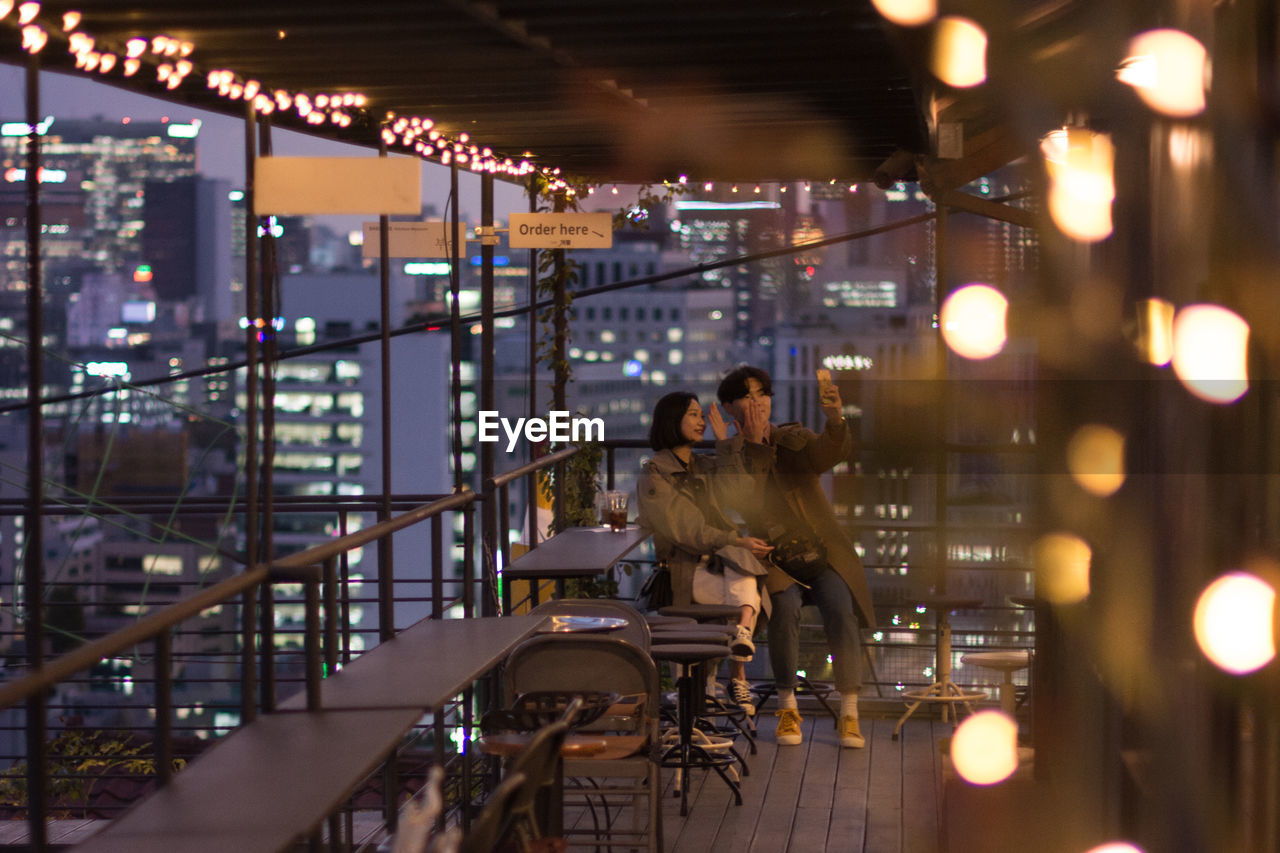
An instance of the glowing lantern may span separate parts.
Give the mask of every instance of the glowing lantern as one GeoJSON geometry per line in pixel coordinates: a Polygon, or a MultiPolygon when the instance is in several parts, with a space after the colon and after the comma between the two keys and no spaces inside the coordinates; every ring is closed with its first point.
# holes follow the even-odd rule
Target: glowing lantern
{"type": "Polygon", "coordinates": [[[1195,396],[1212,403],[1231,403],[1243,396],[1248,390],[1247,366],[1248,324],[1236,314],[1219,306],[1203,304],[1187,306],[1176,315],[1173,326],[1173,369],[1185,386],[1195,396]]]}
{"type": "Polygon", "coordinates": [[[1078,603],[1086,598],[1090,591],[1091,548],[1080,537],[1066,533],[1049,533],[1037,540],[1033,547],[1033,559],[1036,571],[1038,593],[1047,600],[1058,605],[1078,603]]]}
{"type": "Polygon", "coordinates": [[[1244,572],[1231,572],[1209,584],[1198,599],[1194,613],[1194,633],[1200,649],[1213,664],[1227,672],[1238,675],[1252,672],[1268,664],[1275,656],[1275,639],[1273,629],[1276,593],[1273,587],[1257,576],[1244,572]]]}
{"type": "Polygon", "coordinates": [[[1094,495],[1105,497],[1112,495],[1123,485],[1125,478],[1124,455],[1124,436],[1110,427],[1093,424],[1088,424],[1079,428],[1067,443],[1067,468],[1074,480],[1084,489],[1094,495]]]}
{"type": "Polygon", "coordinates": [[[936,0],[872,0],[874,6],[881,15],[894,24],[909,27],[917,26],[933,20],[937,13],[937,7],[936,0]]]}
{"type": "Polygon", "coordinates": [[[1000,711],[986,710],[972,715],[957,727],[951,745],[951,756],[956,772],[966,781],[975,785],[993,785],[1006,779],[1016,771],[1018,765],[1017,744],[1017,726],[1012,718],[1000,711]]]}
{"type": "Polygon", "coordinates": [[[970,284],[959,289],[950,295],[943,304],[940,318],[943,337],[949,347],[960,356],[972,359],[984,359],[995,355],[1002,350],[1007,339],[1006,322],[1008,302],[999,291],[985,284],[970,284]]]}
{"type": "Polygon", "coordinates": [[[1142,33],[1131,41],[1128,48],[1129,56],[1117,71],[1117,78],[1131,86],[1153,110],[1175,117],[1195,116],[1205,109],[1205,88],[1207,64],[1207,51],[1199,41],[1184,32],[1171,29],[1159,29],[1142,33]]]}
{"type": "Polygon", "coordinates": [[[976,23],[966,18],[955,16],[946,16],[938,20],[934,34],[931,68],[937,78],[948,85],[959,88],[969,88],[983,83],[986,78],[986,59],[987,37],[984,30],[976,23]]]}
{"type": "Polygon", "coordinates": [[[1112,233],[1111,204],[1115,196],[1113,172],[1114,151],[1109,137],[1083,128],[1068,128],[1050,133],[1042,142],[1041,147],[1051,181],[1049,196],[1049,211],[1054,222],[1063,233],[1076,240],[1094,242],[1105,238],[1112,233]]]}

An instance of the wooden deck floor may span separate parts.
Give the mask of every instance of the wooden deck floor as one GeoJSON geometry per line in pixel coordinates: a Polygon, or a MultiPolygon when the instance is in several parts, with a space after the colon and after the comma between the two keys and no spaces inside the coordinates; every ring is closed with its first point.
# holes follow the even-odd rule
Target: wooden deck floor
{"type": "MultiPolygon", "coordinates": [[[[940,740],[951,735],[951,725],[917,715],[907,722],[898,741],[890,738],[897,717],[864,717],[862,727],[868,746],[860,750],[838,748],[832,719],[822,712],[804,712],[804,743],[795,747],[776,747],[773,738],[776,717],[762,712],[758,722],[758,755],[748,757],[750,774],[742,779],[743,804],[737,807],[728,788],[715,773],[696,772],[690,780],[688,817],[680,817],[673,772],[663,771],[666,794],[663,798],[665,853],[881,853],[935,853],[946,848],[940,843],[942,775],[940,740]]],[[[98,828],[99,821],[57,821],[55,840],[63,844],[78,842],[98,828]]],[[[0,846],[24,843],[26,822],[14,822],[10,836],[0,837],[0,846]]],[[[379,815],[363,814],[367,831],[380,826],[379,815]]]]}
{"type": "Polygon", "coordinates": [[[912,717],[898,741],[891,740],[896,717],[867,717],[861,723],[868,744],[863,750],[840,749],[830,716],[806,712],[803,725],[804,742],[796,747],[777,747],[772,738],[777,718],[766,712],[758,721],[758,755],[748,757],[750,774],[742,779],[743,804],[737,807],[727,786],[715,773],[695,772],[691,780],[688,817],[679,816],[680,802],[672,771],[664,771],[665,796],[663,802],[666,853],[823,853],[937,853],[940,849],[942,764],[939,740],[951,735],[951,726],[928,718],[912,717]]]}

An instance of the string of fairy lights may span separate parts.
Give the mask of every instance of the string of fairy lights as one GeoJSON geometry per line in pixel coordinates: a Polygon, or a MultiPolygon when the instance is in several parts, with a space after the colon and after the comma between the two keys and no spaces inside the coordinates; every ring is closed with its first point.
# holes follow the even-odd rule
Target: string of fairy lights
{"type": "MultiPolygon", "coordinates": [[[[564,175],[559,167],[534,165],[532,151],[509,157],[473,140],[468,132],[447,133],[431,118],[388,111],[378,120],[367,96],[361,92],[305,92],[273,87],[226,68],[196,69],[197,49],[193,42],[163,34],[133,36],[121,44],[100,39],[82,29],[83,13],[72,10],[59,15],[46,11],[38,0],[0,0],[0,22],[17,23],[22,50],[34,56],[61,42],[75,59],[75,67],[88,75],[140,79],[153,73],[156,83],[171,91],[195,84],[203,76],[207,89],[227,101],[247,103],[261,116],[284,115],[318,129],[325,126],[346,129],[355,124],[381,127],[380,138],[386,147],[440,163],[517,180],[538,172],[545,193],[572,196],[593,194],[603,189],[618,195],[617,184],[601,183],[584,185],[564,175]]],[[[761,194],[767,184],[720,182],[730,193],[761,194]]],[[[662,182],[666,186],[699,186],[708,193],[718,185],[712,181],[693,182],[686,174],[662,182]]],[[[857,184],[832,179],[827,185],[856,193],[857,184]]],[[[779,181],[777,191],[786,193],[790,185],[779,181]]]]}

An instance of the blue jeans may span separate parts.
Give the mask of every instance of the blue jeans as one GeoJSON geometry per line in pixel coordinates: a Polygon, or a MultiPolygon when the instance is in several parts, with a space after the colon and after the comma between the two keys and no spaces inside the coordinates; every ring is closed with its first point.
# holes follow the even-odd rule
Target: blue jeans
{"type": "Polygon", "coordinates": [[[768,642],[775,683],[779,690],[795,689],[797,681],[796,672],[799,661],[799,631],[801,607],[807,601],[817,605],[821,614],[833,663],[836,689],[843,695],[856,696],[861,688],[861,656],[860,627],[854,609],[852,593],[842,578],[832,569],[821,574],[807,591],[797,583],[771,596],[772,609],[768,631],[768,642]]]}

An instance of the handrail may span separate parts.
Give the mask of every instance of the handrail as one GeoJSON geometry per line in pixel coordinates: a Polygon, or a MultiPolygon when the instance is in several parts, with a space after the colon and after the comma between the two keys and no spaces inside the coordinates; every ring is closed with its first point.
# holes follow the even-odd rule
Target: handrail
{"type": "Polygon", "coordinates": [[[486,491],[503,486],[521,477],[566,460],[578,452],[580,448],[576,446],[572,446],[538,458],[520,467],[488,479],[485,484],[486,491]]]}
{"type": "Polygon", "coordinates": [[[89,643],[63,655],[18,680],[0,686],[0,709],[12,706],[96,664],[103,659],[154,637],[204,610],[231,599],[269,580],[280,570],[295,570],[321,564],[345,551],[358,547],[430,517],[468,504],[475,500],[476,494],[468,488],[460,492],[343,537],[282,558],[269,565],[260,565],[218,583],[190,597],[166,606],[131,625],[89,643]]]}

